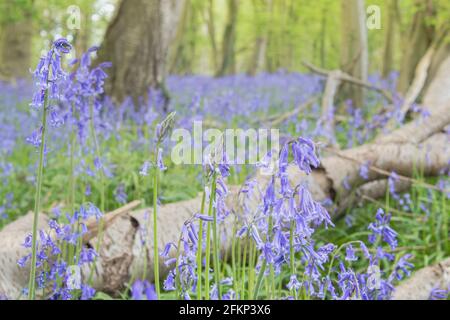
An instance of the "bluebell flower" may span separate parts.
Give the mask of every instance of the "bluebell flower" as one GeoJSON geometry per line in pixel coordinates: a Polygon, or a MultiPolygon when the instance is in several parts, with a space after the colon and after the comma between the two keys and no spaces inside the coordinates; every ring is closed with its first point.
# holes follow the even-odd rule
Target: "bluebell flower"
{"type": "Polygon", "coordinates": [[[313,142],[309,139],[300,137],[292,143],[292,148],[294,160],[300,170],[304,171],[305,173],[310,174],[312,170],[311,167],[316,168],[318,167],[320,162],[315,152],[315,146],[313,142]]]}
{"type": "Polygon", "coordinates": [[[160,171],[164,171],[168,168],[164,165],[163,161],[162,154],[163,151],[162,148],[159,148],[157,160],[157,166],[160,171]]]}
{"type": "Polygon", "coordinates": [[[67,54],[71,52],[72,46],[66,39],[62,38],[55,40],[53,44],[58,53],[63,54],[67,54]]]}
{"type": "Polygon", "coordinates": [[[147,176],[148,174],[148,172],[150,164],[148,161],[145,161],[139,173],[142,176],[147,176]]]}
{"type": "Polygon", "coordinates": [[[213,220],[213,216],[210,216],[203,214],[198,213],[194,215],[196,219],[197,218],[200,219],[200,220],[208,222],[212,222],[213,220]]]}
{"type": "Polygon", "coordinates": [[[365,162],[360,166],[360,170],[359,173],[361,177],[365,180],[367,180],[369,177],[369,167],[370,163],[369,162],[365,162]]]}
{"type": "Polygon", "coordinates": [[[237,298],[235,291],[231,289],[229,289],[226,293],[222,295],[222,300],[236,300],[237,298]]]}
{"type": "Polygon", "coordinates": [[[394,268],[393,277],[394,275],[397,280],[402,280],[405,276],[408,277],[411,275],[411,271],[414,267],[414,265],[408,261],[412,258],[412,254],[405,254],[405,255],[401,257],[397,263],[394,268]]]}
{"type": "Polygon", "coordinates": [[[233,279],[232,277],[229,277],[222,279],[220,282],[221,285],[226,285],[231,286],[233,283],[233,279]]]}
{"type": "Polygon", "coordinates": [[[289,282],[286,286],[288,290],[293,290],[298,291],[301,287],[302,286],[301,282],[299,282],[296,275],[294,274],[295,275],[291,275],[290,278],[289,282]]]}
{"type": "Polygon", "coordinates": [[[276,204],[275,185],[275,180],[274,175],[267,186],[266,191],[264,195],[263,200],[264,208],[263,206],[264,214],[268,214],[271,208],[276,204]]]}
{"type": "Polygon", "coordinates": [[[42,142],[42,127],[38,128],[40,129],[34,130],[32,134],[26,138],[26,142],[32,145],[36,148],[39,148],[42,142]]]}
{"type": "Polygon", "coordinates": [[[81,264],[85,264],[93,262],[94,260],[98,255],[93,248],[83,248],[80,253],[79,262],[80,266],[81,264]]]}
{"type": "Polygon", "coordinates": [[[385,214],[382,209],[378,209],[376,216],[376,222],[369,224],[368,230],[373,231],[369,237],[369,243],[374,243],[378,236],[381,236],[383,240],[390,245],[392,249],[397,248],[397,232],[389,226],[391,215],[389,214],[385,214]]]}
{"type": "Polygon", "coordinates": [[[28,234],[25,238],[24,242],[23,242],[22,246],[26,248],[31,248],[32,244],[32,234],[28,234]]]}
{"type": "Polygon", "coordinates": [[[85,284],[81,285],[82,294],[81,295],[81,300],[88,300],[92,299],[95,295],[95,289],[87,285],[83,285],[85,284]]]}
{"type": "Polygon", "coordinates": [[[86,184],[85,190],[84,194],[86,195],[84,196],[90,196],[91,194],[91,186],[88,182],[88,184],[86,184]]]}
{"type": "Polygon", "coordinates": [[[31,254],[29,254],[25,256],[20,258],[17,262],[18,265],[22,268],[24,268],[26,264],[31,258],[31,254]]]}
{"type": "MultiPolygon", "coordinates": [[[[218,291],[217,284],[214,283],[211,287],[210,290],[210,299],[213,300],[218,300],[219,296],[218,295],[218,291]]],[[[185,300],[187,300],[186,298],[185,300]]]]}
{"type": "Polygon", "coordinates": [[[157,300],[157,296],[155,290],[154,285],[150,284],[147,280],[141,281],[143,280],[136,280],[133,284],[131,288],[132,299],[135,300],[157,300]]]}
{"type": "Polygon", "coordinates": [[[221,177],[224,178],[228,177],[230,174],[230,163],[225,151],[223,151],[222,157],[222,161],[219,162],[218,167],[221,177]]]}
{"type": "Polygon", "coordinates": [[[238,238],[242,238],[246,233],[247,235],[248,227],[245,225],[241,227],[238,231],[236,235],[238,238]]]}
{"type": "Polygon", "coordinates": [[[260,239],[259,233],[257,229],[253,224],[250,229],[250,234],[253,239],[255,242],[259,250],[265,247],[264,243],[261,238],[260,239]]]}
{"type": "Polygon", "coordinates": [[[163,251],[159,254],[163,257],[167,258],[169,254],[170,250],[172,247],[176,249],[178,247],[172,242],[170,242],[166,244],[163,251]]]}
{"type": "Polygon", "coordinates": [[[398,198],[398,196],[396,192],[396,184],[399,180],[399,178],[398,174],[394,171],[393,170],[389,176],[388,181],[389,189],[392,196],[396,199],[398,198]]]}
{"type": "Polygon", "coordinates": [[[175,286],[175,275],[173,271],[170,271],[165,279],[163,284],[164,290],[168,291],[172,291],[176,289],[175,286]]]}
{"type": "Polygon", "coordinates": [[[350,244],[349,243],[346,247],[346,255],[345,260],[348,261],[357,261],[358,259],[355,254],[355,252],[352,245],[350,244]]]}
{"type": "Polygon", "coordinates": [[[436,287],[432,289],[429,296],[429,300],[445,300],[449,297],[450,291],[448,290],[441,289],[437,287],[436,287]]]}
{"type": "Polygon", "coordinates": [[[115,199],[119,204],[123,204],[127,203],[128,197],[125,191],[125,187],[123,184],[119,184],[114,193],[115,199]]]}

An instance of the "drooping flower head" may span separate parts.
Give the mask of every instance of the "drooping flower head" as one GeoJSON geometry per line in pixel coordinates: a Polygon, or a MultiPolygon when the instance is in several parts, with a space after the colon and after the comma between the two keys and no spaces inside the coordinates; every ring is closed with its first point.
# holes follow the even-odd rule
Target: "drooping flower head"
{"type": "Polygon", "coordinates": [[[311,167],[316,168],[319,166],[320,162],[315,152],[315,146],[313,142],[309,139],[300,137],[292,143],[292,148],[294,160],[300,170],[304,171],[305,173],[310,174],[312,171],[311,167]]]}

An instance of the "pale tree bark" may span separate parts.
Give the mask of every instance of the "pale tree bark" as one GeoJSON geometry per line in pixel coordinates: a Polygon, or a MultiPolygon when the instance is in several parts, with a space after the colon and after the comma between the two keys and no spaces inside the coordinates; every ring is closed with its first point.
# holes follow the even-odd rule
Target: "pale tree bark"
{"type": "MultiPolygon", "coordinates": [[[[399,111],[398,118],[403,119],[412,106],[416,101],[422,91],[428,77],[428,73],[431,62],[433,57],[435,53],[435,49],[433,45],[428,48],[425,54],[418,63],[415,70],[414,78],[410,86],[407,90],[404,97],[402,104],[399,111]]],[[[394,128],[397,123],[397,118],[391,118],[386,127],[389,128],[394,128]]]]}
{"type": "MultiPolygon", "coordinates": [[[[450,88],[450,54],[441,62],[440,67],[435,73],[434,79],[430,81],[428,88],[425,92],[422,103],[423,107],[427,110],[432,110],[438,106],[450,100],[450,90],[447,89],[450,88]]],[[[450,113],[449,108],[446,112],[450,113]]]]}
{"type": "Polygon", "coordinates": [[[137,102],[140,97],[146,97],[150,87],[164,88],[164,81],[166,74],[166,65],[169,47],[173,40],[181,17],[185,1],[181,0],[123,0],[120,4],[116,17],[112,20],[106,32],[99,54],[98,62],[109,61],[114,64],[108,73],[109,77],[106,84],[106,92],[117,101],[123,101],[128,95],[137,102]]]}
{"type": "Polygon", "coordinates": [[[226,24],[222,42],[222,61],[219,69],[216,76],[222,76],[227,74],[231,74],[235,73],[235,53],[236,33],[238,13],[239,0],[227,0],[228,12],[227,24],[226,24]]]}
{"type": "Polygon", "coordinates": [[[259,37],[255,40],[254,51],[250,62],[250,66],[248,72],[251,75],[255,75],[260,72],[264,70],[266,54],[267,46],[268,41],[267,36],[263,35],[263,36],[259,37]]]}
{"type": "Polygon", "coordinates": [[[394,292],[393,297],[394,300],[428,300],[433,289],[449,290],[450,286],[450,258],[448,258],[434,265],[428,266],[421,269],[414,273],[411,278],[398,286],[394,292]]]}
{"type": "Polygon", "coordinates": [[[29,77],[31,65],[31,56],[33,29],[33,20],[32,16],[33,8],[33,1],[29,0],[19,4],[9,1],[4,1],[0,6],[3,15],[0,30],[0,79],[7,80],[11,80],[29,77]]]}
{"type": "MultiPolygon", "coordinates": [[[[341,63],[341,70],[350,75],[363,81],[367,81],[368,71],[368,44],[367,37],[366,16],[364,0],[341,0],[341,21],[342,25],[341,36],[341,63]]],[[[344,96],[351,98],[357,107],[362,107],[364,100],[364,88],[347,84],[343,88],[344,96]]]]}
{"type": "Polygon", "coordinates": [[[436,43],[436,49],[429,67],[428,73],[428,77],[424,87],[424,93],[428,89],[430,85],[436,78],[437,73],[440,72],[442,63],[450,56],[450,42],[448,38],[449,33],[448,29],[444,29],[449,26],[444,26],[440,28],[445,30],[442,33],[442,40],[436,43]]]}
{"type": "Polygon", "coordinates": [[[400,93],[405,93],[412,81],[416,67],[420,60],[425,54],[428,49],[431,45],[435,36],[435,28],[428,22],[436,15],[434,4],[434,0],[416,0],[417,11],[415,14],[411,25],[403,40],[403,53],[401,61],[400,74],[398,82],[397,89],[400,93]]]}

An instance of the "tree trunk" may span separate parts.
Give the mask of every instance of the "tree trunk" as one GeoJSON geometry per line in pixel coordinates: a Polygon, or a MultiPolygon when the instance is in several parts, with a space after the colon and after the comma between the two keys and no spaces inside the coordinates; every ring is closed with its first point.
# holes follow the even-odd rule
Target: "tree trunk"
{"type": "Polygon", "coordinates": [[[209,0],[208,2],[207,15],[207,25],[208,35],[210,40],[212,55],[212,64],[214,72],[216,72],[218,67],[218,54],[216,38],[215,24],[214,15],[214,2],[213,0],[209,0]]]}
{"type": "Polygon", "coordinates": [[[220,68],[217,73],[217,76],[222,76],[226,74],[231,74],[235,73],[235,51],[236,33],[238,10],[238,0],[228,0],[228,20],[225,28],[222,45],[222,62],[220,68]]]}
{"type": "Polygon", "coordinates": [[[75,54],[79,59],[88,49],[90,44],[90,40],[92,31],[92,22],[91,18],[92,12],[92,3],[85,1],[81,2],[81,14],[82,12],[81,18],[80,29],[76,31],[74,39],[75,54]]]}
{"type": "Polygon", "coordinates": [[[259,9],[257,2],[254,0],[253,5],[254,9],[255,33],[256,34],[254,47],[253,52],[249,65],[248,72],[250,75],[254,75],[264,70],[266,62],[267,51],[268,41],[268,21],[264,18],[263,20],[261,17],[261,12],[264,17],[273,9],[273,0],[263,0],[263,7],[259,9]]]}
{"type": "Polygon", "coordinates": [[[173,42],[174,44],[172,50],[169,51],[169,67],[168,69],[171,74],[183,74],[192,72],[192,65],[195,59],[195,43],[196,23],[194,10],[195,10],[190,1],[187,1],[179,24],[180,24],[173,42]]]}
{"type": "Polygon", "coordinates": [[[397,89],[400,93],[405,93],[409,87],[413,78],[416,67],[418,63],[432,43],[435,36],[435,28],[429,25],[429,20],[433,18],[435,15],[433,0],[416,0],[417,11],[414,16],[413,21],[407,34],[403,42],[403,52],[402,61],[400,69],[400,74],[398,82],[397,89]]]}
{"type": "Polygon", "coordinates": [[[108,27],[99,54],[98,61],[110,61],[114,64],[109,73],[109,77],[106,84],[106,91],[116,101],[120,102],[130,95],[137,104],[139,97],[146,97],[150,87],[159,88],[164,85],[164,81],[166,74],[166,63],[169,47],[176,33],[178,24],[181,18],[185,0],[123,0],[120,4],[117,14],[108,27]]]}
{"type": "Polygon", "coordinates": [[[428,91],[427,90],[431,84],[437,77],[439,70],[441,70],[441,66],[446,60],[450,55],[450,44],[447,39],[448,38],[444,38],[444,41],[437,45],[437,48],[431,62],[428,73],[428,77],[424,87],[424,91],[428,91]]]}
{"type": "Polygon", "coordinates": [[[388,12],[386,28],[385,37],[385,41],[383,51],[383,58],[382,77],[386,79],[393,70],[394,48],[395,44],[396,22],[396,7],[397,5],[395,0],[394,1],[390,0],[388,7],[388,12]]]}
{"type": "MultiPolygon", "coordinates": [[[[364,0],[341,0],[342,31],[341,48],[341,70],[361,80],[366,81],[368,74],[368,47],[366,21],[366,15],[365,11],[364,0]]],[[[364,101],[364,89],[353,85],[345,85],[343,88],[344,96],[351,98],[356,106],[361,107],[364,101]]]]}
{"type": "Polygon", "coordinates": [[[0,79],[7,80],[11,80],[20,78],[29,77],[31,64],[31,49],[33,30],[33,21],[32,17],[33,1],[29,0],[22,4],[15,4],[9,0],[0,5],[4,20],[0,29],[0,79]]]}

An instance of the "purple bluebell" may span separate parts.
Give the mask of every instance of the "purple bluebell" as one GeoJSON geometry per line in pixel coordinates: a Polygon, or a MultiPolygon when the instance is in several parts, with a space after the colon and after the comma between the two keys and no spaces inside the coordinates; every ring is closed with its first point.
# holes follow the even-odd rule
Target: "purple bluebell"
{"type": "Polygon", "coordinates": [[[300,137],[292,143],[292,148],[294,160],[300,170],[304,171],[305,173],[310,174],[312,170],[311,168],[317,168],[320,162],[315,152],[315,146],[313,142],[309,139],[300,137]]]}

